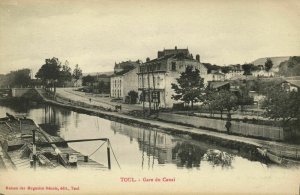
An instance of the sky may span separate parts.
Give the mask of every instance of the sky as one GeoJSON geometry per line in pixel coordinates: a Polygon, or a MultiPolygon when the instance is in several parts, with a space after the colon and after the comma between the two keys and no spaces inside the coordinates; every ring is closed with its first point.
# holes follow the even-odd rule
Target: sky
{"type": "Polygon", "coordinates": [[[29,68],[35,73],[44,63],[47,58],[57,57],[62,62],[68,61],[72,69],[77,63],[84,73],[112,71],[115,63],[128,60],[140,60],[145,61],[146,57],[156,58],[158,50],[173,48],[188,48],[192,54],[201,56],[201,62],[207,62],[220,65],[251,62],[260,57],[285,56],[300,55],[300,1],[258,0],[249,1],[235,0],[195,1],[187,0],[183,1],[175,0],[171,1],[167,0],[152,1],[138,0],[109,1],[49,0],[0,0],[0,74],[4,74],[16,69],[29,68]]]}

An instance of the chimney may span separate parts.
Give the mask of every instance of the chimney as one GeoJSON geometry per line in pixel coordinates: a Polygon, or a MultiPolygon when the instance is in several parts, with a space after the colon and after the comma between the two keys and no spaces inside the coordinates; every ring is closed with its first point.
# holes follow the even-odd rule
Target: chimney
{"type": "Polygon", "coordinates": [[[200,55],[198,53],[196,56],[196,59],[199,63],[200,61],[200,55]]]}
{"type": "Polygon", "coordinates": [[[175,50],[177,51],[177,46],[175,46],[175,50]]]}

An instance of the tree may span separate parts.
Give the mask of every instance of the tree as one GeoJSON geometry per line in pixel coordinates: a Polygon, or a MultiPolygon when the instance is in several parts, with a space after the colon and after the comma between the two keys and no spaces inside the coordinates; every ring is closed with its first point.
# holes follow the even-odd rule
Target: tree
{"type": "Polygon", "coordinates": [[[271,59],[269,58],[268,57],[265,63],[265,70],[267,71],[271,71],[269,70],[273,67],[273,63],[271,59]]]}
{"type": "Polygon", "coordinates": [[[98,86],[97,86],[99,90],[99,93],[110,93],[110,84],[105,82],[102,80],[98,82],[98,86]]]}
{"type": "Polygon", "coordinates": [[[243,75],[252,75],[252,73],[251,72],[254,66],[253,64],[244,64],[243,63],[242,68],[244,71],[243,75]]]}
{"type": "Polygon", "coordinates": [[[90,85],[95,82],[95,77],[91,76],[92,75],[89,75],[82,77],[82,81],[84,87],[85,86],[90,85]]]}
{"type": "Polygon", "coordinates": [[[262,105],[266,110],[266,116],[276,120],[281,120],[283,126],[286,126],[290,120],[294,118],[300,120],[300,92],[292,91],[291,92],[284,89],[280,86],[270,88],[265,99],[262,105]]]}
{"type": "Polygon", "coordinates": [[[58,83],[62,86],[64,86],[64,84],[66,81],[70,81],[72,80],[72,76],[71,69],[69,66],[69,64],[67,60],[64,65],[63,65],[61,69],[60,74],[58,81],[58,83]]]}
{"type": "Polygon", "coordinates": [[[10,82],[10,86],[19,87],[24,87],[29,85],[31,81],[30,73],[31,73],[30,69],[20,69],[22,70],[13,71],[8,74],[8,75],[10,82]]]}
{"type": "Polygon", "coordinates": [[[61,63],[58,59],[58,58],[53,57],[52,59],[47,59],[45,60],[45,64],[39,69],[35,76],[37,78],[41,79],[43,83],[46,87],[50,87],[47,85],[51,84],[50,85],[53,89],[54,95],[56,91],[56,83],[60,77],[61,75],[60,73],[61,63]]]}
{"type": "Polygon", "coordinates": [[[78,64],[76,64],[75,69],[73,71],[73,75],[72,75],[75,80],[76,85],[77,87],[77,82],[82,76],[82,71],[79,67],[78,64]]]}
{"type": "Polygon", "coordinates": [[[280,62],[279,69],[279,74],[283,75],[284,76],[300,76],[300,56],[292,56],[294,57],[290,57],[288,60],[281,63],[280,62]]]}
{"type": "Polygon", "coordinates": [[[230,112],[237,109],[238,107],[238,98],[231,92],[227,90],[222,90],[218,91],[211,91],[207,93],[206,94],[206,99],[209,106],[212,111],[215,110],[219,111],[221,115],[221,118],[223,118],[223,115],[224,111],[227,111],[229,115],[230,113],[230,112]]]}
{"type": "Polygon", "coordinates": [[[226,66],[222,67],[221,68],[222,73],[226,74],[229,73],[230,69],[231,71],[230,67],[226,66]]]}
{"type": "Polygon", "coordinates": [[[128,92],[128,96],[130,97],[130,102],[131,104],[135,104],[137,100],[138,96],[138,93],[136,91],[132,90],[128,92]]]}
{"type": "Polygon", "coordinates": [[[246,85],[241,85],[239,89],[238,101],[238,105],[242,106],[241,107],[241,111],[244,111],[244,106],[247,105],[253,104],[253,97],[252,99],[249,95],[249,91],[251,90],[249,90],[250,86],[249,87],[246,83],[246,85]]]}
{"type": "Polygon", "coordinates": [[[181,73],[180,77],[176,79],[178,84],[172,83],[172,88],[175,92],[175,95],[172,95],[172,99],[177,100],[181,100],[187,103],[191,103],[191,107],[193,108],[193,102],[197,102],[202,100],[202,93],[204,85],[203,78],[200,77],[200,71],[197,69],[193,70],[193,66],[187,66],[185,72],[181,73]]]}

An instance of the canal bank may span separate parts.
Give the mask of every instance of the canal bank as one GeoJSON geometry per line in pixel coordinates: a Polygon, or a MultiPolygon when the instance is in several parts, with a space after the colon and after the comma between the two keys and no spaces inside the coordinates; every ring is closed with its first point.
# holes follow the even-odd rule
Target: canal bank
{"type": "Polygon", "coordinates": [[[283,143],[252,138],[226,134],[187,126],[169,123],[167,122],[148,119],[137,118],[118,112],[114,112],[110,109],[104,110],[96,106],[85,104],[87,103],[82,102],[76,105],[72,104],[73,102],[70,95],[70,101],[52,100],[46,97],[42,90],[38,89],[38,92],[46,103],[47,103],[67,108],[74,111],[91,115],[98,116],[105,119],[116,121],[127,124],[138,125],[163,130],[172,134],[179,134],[188,135],[199,140],[208,141],[221,146],[239,150],[243,148],[251,153],[261,155],[256,148],[266,149],[273,152],[281,157],[287,157],[295,160],[299,158],[300,154],[298,154],[300,150],[300,146],[283,143]]]}

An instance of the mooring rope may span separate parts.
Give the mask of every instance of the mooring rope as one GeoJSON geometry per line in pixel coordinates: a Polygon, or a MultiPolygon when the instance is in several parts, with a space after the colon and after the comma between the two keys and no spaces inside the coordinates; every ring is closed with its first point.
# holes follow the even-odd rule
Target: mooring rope
{"type": "Polygon", "coordinates": [[[108,141],[109,145],[112,150],[113,155],[120,169],[121,169],[121,167],[116,157],[113,149],[111,143],[110,145],[110,141],[108,141]]]}
{"type": "Polygon", "coordinates": [[[90,157],[100,149],[107,141],[104,142],[92,153],[87,157],[90,157]]]}

